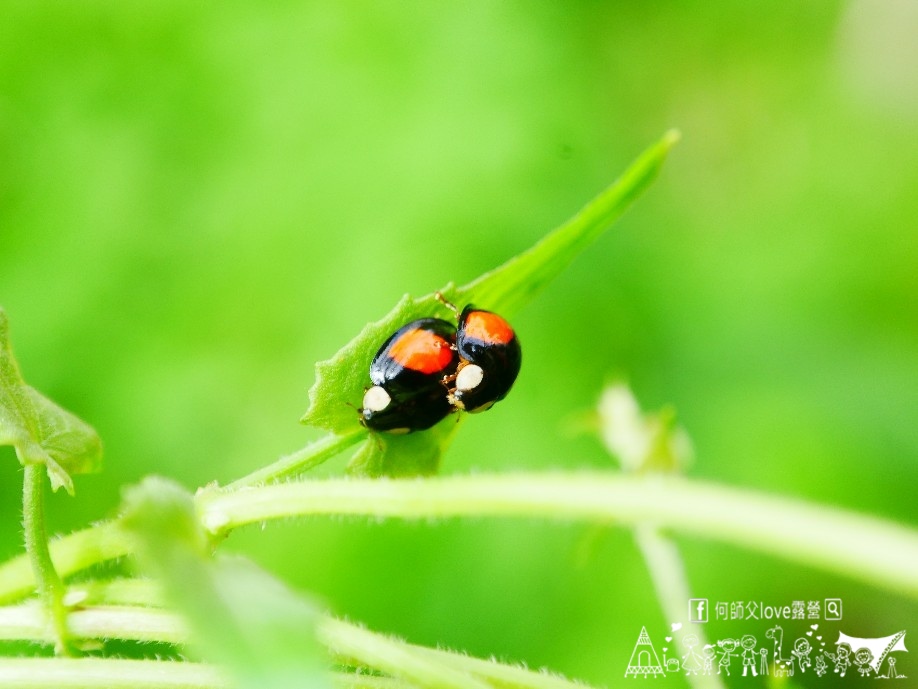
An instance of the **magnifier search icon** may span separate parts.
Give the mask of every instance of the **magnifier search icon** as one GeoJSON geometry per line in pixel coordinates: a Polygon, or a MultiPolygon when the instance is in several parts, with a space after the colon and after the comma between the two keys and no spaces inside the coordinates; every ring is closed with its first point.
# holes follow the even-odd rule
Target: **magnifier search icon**
{"type": "Polygon", "coordinates": [[[841,599],[825,599],[825,620],[842,620],[842,603],[841,599]]]}

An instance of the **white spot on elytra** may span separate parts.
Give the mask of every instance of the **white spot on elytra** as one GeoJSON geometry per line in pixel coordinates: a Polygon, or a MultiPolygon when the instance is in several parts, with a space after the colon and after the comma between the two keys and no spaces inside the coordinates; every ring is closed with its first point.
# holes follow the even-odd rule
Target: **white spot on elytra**
{"type": "Polygon", "coordinates": [[[384,388],[377,386],[373,386],[367,390],[364,396],[362,405],[364,409],[373,412],[380,412],[386,409],[391,402],[391,398],[384,388]]]}
{"type": "Polygon", "coordinates": [[[462,368],[458,373],[455,381],[457,390],[462,391],[467,391],[472,390],[479,386],[483,379],[483,369],[477,365],[469,364],[462,368]]]}

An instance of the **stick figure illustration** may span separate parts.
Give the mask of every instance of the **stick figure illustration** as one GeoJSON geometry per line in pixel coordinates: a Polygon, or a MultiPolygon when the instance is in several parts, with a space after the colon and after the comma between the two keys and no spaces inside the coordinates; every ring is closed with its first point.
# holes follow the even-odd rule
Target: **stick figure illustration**
{"type": "Polygon", "coordinates": [[[873,653],[867,648],[861,648],[855,653],[854,662],[857,666],[861,677],[866,677],[872,671],[871,664],[874,658],[873,653]]]}
{"type": "Polygon", "coordinates": [[[702,668],[702,661],[695,649],[698,643],[697,635],[691,634],[684,637],[682,644],[688,648],[688,653],[682,656],[683,660],[682,666],[686,671],[686,675],[698,675],[698,670],[702,668]]]}
{"type": "Polygon", "coordinates": [[[797,639],[794,645],[794,649],[790,652],[797,660],[797,665],[800,671],[801,672],[805,672],[806,667],[810,667],[812,664],[809,656],[812,650],[808,640],[803,637],[797,639]]]}
{"type": "Polygon", "coordinates": [[[709,644],[704,647],[702,651],[703,659],[703,675],[713,675],[713,664],[715,657],[715,647],[709,644]]]}
{"type": "Polygon", "coordinates": [[[725,639],[717,642],[717,644],[721,649],[722,653],[719,660],[718,674],[721,674],[721,670],[726,670],[726,674],[730,676],[730,663],[738,646],[738,642],[734,639],[725,639]]]}
{"type": "Polygon", "coordinates": [[[767,657],[768,654],[765,648],[761,648],[759,651],[760,657],[760,661],[759,674],[765,676],[770,675],[768,662],[767,657]]]}
{"type": "Polygon", "coordinates": [[[755,665],[757,658],[757,654],[755,650],[756,640],[754,636],[746,634],[741,640],[743,664],[743,676],[747,676],[747,673],[750,669],[753,677],[758,675],[755,665]]]}
{"type": "Polygon", "coordinates": [[[851,650],[849,645],[844,643],[838,645],[835,655],[826,651],[822,652],[834,662],[834,672],[839,674],[843,678],[847,670],[850,666],[850,656],[851,650]]]}

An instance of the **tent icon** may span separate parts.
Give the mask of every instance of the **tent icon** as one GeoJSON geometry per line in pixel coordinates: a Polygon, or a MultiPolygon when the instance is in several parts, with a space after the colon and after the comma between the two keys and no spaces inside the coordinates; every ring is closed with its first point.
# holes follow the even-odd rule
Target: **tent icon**
{"type": "Polygon", "coordinates": [[[642,627],[641,631],[637,640],[629,663],[625,673],[625,677],[631,676],[636,677],[640,674],[646,677],[650,675],[656,677],[658,674],[665,677],[665,673],[657,655],[656,651],[646,631],[646,627],[642,627]]]}
{"type": "Polygon", "coordinates": [[[896,677],[895,662],[894,656],[889,658],[892,669],[888,669],[886,675],[880,675],[880,669],[889,654],[895,651],[908,651],[904,644],[905,630],[886,637],[866,638],[852,637],[840,632],[836,645],[847,644],[852,653],[865,649],[870,651],[870,665],[876,677],[896,677]]]}

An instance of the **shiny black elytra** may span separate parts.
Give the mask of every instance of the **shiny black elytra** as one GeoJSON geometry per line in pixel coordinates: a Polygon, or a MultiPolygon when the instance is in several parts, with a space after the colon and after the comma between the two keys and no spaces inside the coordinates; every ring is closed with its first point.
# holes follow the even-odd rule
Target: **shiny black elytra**
{"type": "Polygon", "coordinates": [[[431,317],[413,321],[396,331],[380,348],[371,363],[369,371],[372,386],[366,390],[360,411],[362,424],[374,431],[410,432],[429,428],[447,416],[453,409],[448,398],[444,381],[451,378],[456,370],[458,358],[455,348],[456,328],[449,322],[431,317]]]}
{"type": "Polygon", "coordinates": [[[450,390],[450,402],[455,406],[471,413],[484,411],[506,397],[517,377],[521,366],[521,347],[515,332],[508,322],[497,314],[479,309],[470,304],[464,308],[458,318],[459,324],[456,339],[456,347],[459,360],[456,377],[450,390]]]}

